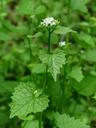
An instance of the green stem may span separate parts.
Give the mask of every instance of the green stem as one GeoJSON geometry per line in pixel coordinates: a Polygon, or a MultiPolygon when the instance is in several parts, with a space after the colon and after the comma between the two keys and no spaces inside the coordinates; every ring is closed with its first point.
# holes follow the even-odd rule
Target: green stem
{"type": "Polygon", "coordinates": [[[32,60],[32,54],[31,43],[30,39],[28,37],[28,41],[29,49],[30,61],[32,60]]]}
{"type": "Polygon", "coordinates": [[[39,124],[39,128],[42,128],[42,111],[40,114],[39,124]]]}
{"type": "Polygon", "coordinates": [[[46,70],[44,78],[43,91],[45,91],[47,82],[48,74],[47,75],[48,66],[46,66],[46,70]]]}
{"type": "MultiPolygon", "coordinates": [[[[32,58],[32,52],[31,45],[31,41],[29,37],[28,39],[28,46],[30,59],[29,61],[31,64],[32,58]]],[[[33,77],[31,70],[30,72],[30,76],[32,81],[32,77],[35,81],[34,75],[33,77]]]]}
{"type": "MultiPolygon", "coordinates": [[[[48,52],[50,55],[51,49],[51,30],[49,26],[48,31],[48,52]]],[[[43,90],[44,93],[45,89],[47,81],[48,76],[47,72],[48,70],[48,66],[46,66],[45,79],[44,77],[45,81],[44,79],[43,90]]],[[[39,124],[39,128],[43,127],[42,126],[42,112],[40,113],[39,124]]]]}
{"type": "Polygon", "coordinates": [[[48,31],[48,53],[52,52],[51,51],[51,30],[49,26],[48,31]]]}
{"type": "MultiPolygon", "coordinates": [[[[49,26],[48,31],[48,52],[50,55],[51,49],[51,30],[49,26]]],[[[47,83],[48,73],[47,75],[48,67],[49,66],[46,66],[46,70],[44,80],[45,78],[43,86],[43,91],[44,93],[45,89],[47,83]]],[[[39,128],[43,127],[42,126],[42,111],[40,114],[39,124],[39,128]]]]}
{"type": "MultiPolygon", "coordinates": [[[[48,54],[52,53],[51,52],[51,34],[52,32],[50,26],[48,29],[48,54]]],[[[45,79],[43,87],[43,91],[45,91],[45,89],[47,82],[48,74],[47,73],[48,69],[48,65],[46,66],[45,79]]]]}

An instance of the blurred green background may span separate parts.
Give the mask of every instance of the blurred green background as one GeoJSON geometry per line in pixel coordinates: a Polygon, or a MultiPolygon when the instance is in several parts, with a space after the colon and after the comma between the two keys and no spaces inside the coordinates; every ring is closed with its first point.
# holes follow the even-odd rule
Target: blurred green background
{"type": "MultiPolygon", "coordinates": [[[[9,119],[9,115],[10,113],[9,108],[10,98],[11,94],[18,83],[18,81],[27,81],[31,79],[30,74],[34,68],[34,72],[39,69],[35,69],[37,60],[36,58],[38,55],[38,50],[42,48],[42,47],[46,48],[46,43],[47,35],[44,31],[42,32],[42,28],[39,27],[40,23],[42,19],[48,16],[52,16],[59,20],[61,25],[63,26],[70,27],[74,30],[78,32],[76,35],[74,34],[71,36],[69,41],[73,44],[79,44],[79,47],[74,47],[74,49],[82,50],[87,50],[94,49],[87,53],[87,58],[89,62],[85,64],[86,63],[82,64],[82,68],[84,64],[84,71],[86,75],[89,71],[95,78],[90,79],[89,81],[94,81],[94,86],[96,86],[96,53],[96,0],[0,0],[0,128],[19,128],[20,126],[20,120],[16,118],[12,119],[9,119]],[[29,39],[31,41],[32,55],[34,61],[31,64],[29,54],[30,54],[28,42],[29,39]],[[43,33],[45,33],[44,37],[43,33]],[[30,38],[27,37],[29,36],[30,38]]],[[[96,109],[94,105],[90,106],[89,104],[96,103],[91,100],[90,102],[90,98],[89,95],[95,93],[96,87],[92,87],[91,91],[89,92],[91,86],[86,89],[85,88],[85,92],[81,92],[81,95],[83,94],[87,95],[88,93],[87,99],[89,100],[85,101],[87,100],[82,101],[82,105],[77,105],[77,108],[74,107],[76,106],[75,102],[74,102],[72,107],[68,110],[71,114],[72,108],[74,109],[75,108],[76,112],[73,114],[78,117],[79,116],[78,111],[83,111],[86,107],[86,113],[84,110],[85,120],[90,119],[90,124],[91,124],[93,128],[96,128],[96,109]]],[[[60,38],[63,38],[61,36],[57,36],[53,34],[52,42],[55,48],[56,44],[60,38]]],[[[74,63],[76,62],[76,58],[74,56],[74,63]]],[[[82,99],[83,95],[82,96],[77,97],[82,99]]],[[[75,88],[79,91],[81,89],[75,88]]],[[[75,54],[73,49],[73,55],[75,54]]]]}

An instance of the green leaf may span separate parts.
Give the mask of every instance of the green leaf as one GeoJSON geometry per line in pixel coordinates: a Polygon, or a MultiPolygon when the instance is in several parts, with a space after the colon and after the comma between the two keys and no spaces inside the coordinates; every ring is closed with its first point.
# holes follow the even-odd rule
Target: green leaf
{"type": "Polygon", "coordinates": [[[82,81],[83,77],[84,78],[81,67],[76,66],[75,65],[72,69],[71,73],[69,75],[77,81],[79,82],[82,81]]]}
{"type": "Polygon", "coordinates": [[[41,5],[37,7],[35,11],[35,14],[41,14],[46,12],[46,10],[45,6],[41,5]]]}
{"type": "Polygon", "coordinates": [[[3,32],[0,32],[0,40],[3,41],[9,41],[11,39],[10,36],[10,34],[9,36],[7,32],[7,34],[3,32]]]}
{"type": "Polygon", "coordinates": [[[48,98],[47,96],[43,94],[42,90],[36,89],[36,87],[33,83],[29,83],[29,82],[27,83],[19,83],[21,84],[17,86],[14,93],[13,94],[12,99],[12,103],[10,105],[11,109],[11,113],[10,118],[13,118],[14,116],[23,117],[27,116],[27,114],[29,114],[33,112],[34,113],[41,112],[47,108],[48,106],[48,98]]]}
{"type": "Polygon", "coordinates": [[[62,99],[62,90],[60,85],[60,81],[55,82],[52,80],[53,81],[48,81],[48,84],[47,93],[52,97],[51,100],[52,107],[56,107],[58,103],[58,106],[62,104],[63,104],[62,99]],[[54,92],[54,93],[53,94],[53,92],[54,92]]]}
{"type": "Polygon", "coordinates": [[[75,119],[74,117],[70,117],[69,115],[63,114],[55,113],[55,118],[56,126],[59,128],[89,128],[89,126],[85,124],[85,123],[80,121],[79,119],[75,119]]]}
{"type": "Polygon", "coordinates": [[[72,87],[77,90],[79,94],[86,96],[90,96],[94,94],[96,91],[96,76],[89,75],[87,76],[79,83],[78,83],[74,81],[71,83],[72,87]]]}
{"type": "Polygon", "coordinates": [[[39,128],[39,121],[37,120],[31,120],[29,121],[24,121],[22,125],[22,128],[39,128]]]}
{"type": "Polygon", "coordinates": [[[8,81],[0,80],[0,94],[7,93],[11,93],[15,90],[14,89],[18,84],[18,82],[12,81],[8,81]]]}
{"type": "Polygon", "coordinates": [[[33,0],[27,0],[29,1],[23,0],[21,0],[19,4],[16,9],[16,11],[20,14],[33,14],[34,4],[33,0]]]}
{"type": "Polygon", "coordinates": [[[66,35],[68,33],[72,32],[76,32],[71,29],[71,28],[63,26],[59,26],[57,27],[56,28],[54,32],[54,33],[59,34],[60,34],[63,35],[61,34],[66,35]]]}
{"type": "Polygon", "coordinates": [[[57,49],[56,51],[55,49],[55,52],[51,54],[45,53],[44,52],[40,53],[40,57],[39,55],[41,61],[48,66],[48,73],[49,71],[56,82],[57,79],[57,75],[60,74],[60,68],[62,68],[65,63],[66,59],[65,56],[65,52],[64,54],[63,50],[61,50],[57,49]]]}
{"type": "Polygon", "coordinates": [[[46,72],[46,66],[44,64],[38,63],[36,64],[30,64],[29,67],[31,71],[32,69],[32,72],[37,74],[41,74],[46,72]]]}
{"type": "Polygon", "coordinates": [[[74,10],[77,11],[75,10],[85,13],[88,11],[86,6],[86,2],[83,0],[71,0],[71,6],[72,10],[74,10]]]}
{"type": "Polygon", "coordinates": [[[90,35],[83,32],[78,35],[80,41],[82,41],[82,43],[85,43],[91,46],[92,47],[96,46],[95,45],[95,42],[92,36],[90,36],[90,35]]]}
{"type": "Polygon", "coordinates": [[[96,49],[91,49],[93,50],[89,50],[87,51],[83,54],[82,55],[83,59],[91,62],[96,62],[96,49]]]}
{"type": "Polygon", "coordinates": [[[29,121],[34,119],[34,115],[31,114],[25,117],[24,116],[22,117],[18,117],[22,120],[25,121],[29,121]]]}

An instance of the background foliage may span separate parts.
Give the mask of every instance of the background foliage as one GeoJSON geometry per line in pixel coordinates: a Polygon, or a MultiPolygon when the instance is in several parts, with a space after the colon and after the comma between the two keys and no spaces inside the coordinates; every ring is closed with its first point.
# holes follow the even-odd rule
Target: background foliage
{"type": "Polygon", "coordinates": [[[90,128],[88,127],[96,128],[96,0],[0,0],[0,128],[66,128],[90,128]],[[53,32],[51,36],[51,47],[52,55],[48,54],[47,51],[48,34],[45,28],[40,27],[40,23],[46,16],[52,16],[60,21],[60,23],[53,32]],[[64,40],[67,44],[63,47],[59,47],[59,42],[64,40]],[[47,66],[48,70],[45,70],[47,66]]]}

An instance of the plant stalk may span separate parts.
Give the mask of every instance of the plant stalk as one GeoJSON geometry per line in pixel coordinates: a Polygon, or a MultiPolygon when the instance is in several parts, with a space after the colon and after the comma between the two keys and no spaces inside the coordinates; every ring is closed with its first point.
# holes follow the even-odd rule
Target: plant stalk
{"type": "Polygon", "coordinates": [[[39,128],[42,128],[42,111],[40,114],[39,124],[39,128]]]}
{"type": "Polygon", "coordinates": [[[28,43],[29,49],[30,61],[32,60],[32,55],[31,42],[29,38],[28,39],[28,43]]]}
{"type": "MultiPolygon", "coordinates": [[[[51,30],[49,26],[48,31],[48,54],[50,54],[51,50],[51,30]]],[[[47,75],[48,67],[49,66],[46,66],[45,79],[44,77],[45,81],[44,79],[43,92],[44,92],[46,88],[45,88],[47,83],[48,73],[47,75]]],[[[39,124],[39,128],[43,127],[42,126],[42,115],[43,113],[41,111],[40,115],[39,124]]]]}
{"type": "Polygon", "coordinates": [[[48,31],[48,53],[52,52],[51,51],[51,30],[49,26],[48,31]]]}
{"type": "MultiPolygon", "coordinates": [[[[51,32],[52,34],[51,29],[49,26],[48,31],[48,54],[52,53],[51,52],[51,32]]],[[[48,69],[48,65],[46,66],[45,79],[43,87],[43,91],[45,91],[45,89],[47,82],[48,74],[47,73],[48,69]]]]}

